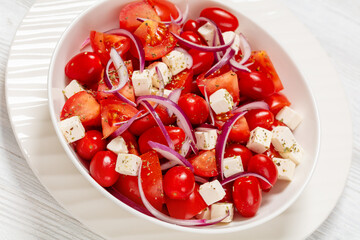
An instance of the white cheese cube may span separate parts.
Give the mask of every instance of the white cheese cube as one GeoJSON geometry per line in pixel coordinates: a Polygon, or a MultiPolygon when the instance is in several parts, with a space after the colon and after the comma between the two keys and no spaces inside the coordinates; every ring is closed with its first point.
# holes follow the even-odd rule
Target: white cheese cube
{"type": "Polygon", "coordinates": [[[215,28],[212,24],[208,23],[206,23],[198,29],[198,33],[202,36],[205,41],[207,42],[208,46],[213,46],[214,42],[214,38],[216,29],[215,28]]]}
{"type": "Polygon", "coordinates": [[[211,218],[211,211],[209,207],[206,207],[206,208],[195,216],[197,219],[201,219],[210,220],[211,218]]]}
{"type": "Polygon", "coordinates": [[[120,135],[109,142],[107,146],[107,149],[117,154],[122,153],[128,153],[128,149],[125,141],[120,135]]]}
{"type": "Polygon", "coordinates": [[[302,119],[302,116],[295,111],[289,107],[286,106],[280,110],[276,116],[276,118],[277,120],[282,122],[288,126],[291,130],[295,130],[297,126],[301,123],[302,119]]]}
{"type": "Polygon", "coordinates": [[[297,165],[301,162],[303,158],[304,152],[303,148],[298,144],[294,136],[289,128],[285,126],[279,126],[274,128],[272,132],[273,132],[272,140],[271,141],[276,151],[278,151],[283,158],[287,158],[290,159],[297,165]]]}
{"type": "Polygon", "coordinates": [[[223,188],[218,180],[213,180],[215,181],[205,183],[199,186],[199,192],[203,199],[207,205],[210,205],[223,199],[226,194],[223,188]]]}
{"type": "Polygon", "coordinates": [[[136,96],[151,95],[152,81],[151,77],[150,76],[151,72],[149,71],[151,70],[145,69],[141,74],[140,71],[134,71],[132,77],[132,82],[136,96]]]}
{"type": "Polygon", "coordinates": [[[249,140],[246,146],[246,147],[255,152],[261,154],[259,153],[264,153],[265,151],[269,149],[271,143],[272,137],[272,132],[266,129],[259,127],[257,127],[251,131],[249,140]]]}
{"type": "Polygon", "coordinates": [[[278,178],[279,180],[283,180],[292,181],[294,175],[296,164],[292,161],[290,159],[274,158],[272,159],[276,166],[278,171],[278,178]]]}
{"type": "Polygon", "coordinates": [[[242,172],[244,172],[244,169],[242,164],[242,160],[240,156],[234,156],[232,157],[224,158],[223,163],[224,170],[223,168],[225,178],[229,177],[235,174],[242,172]]]}
{"type": "Polygon", "coordinates": [[[157,66],[163,77],[164,86],[171,82],[172,78],[172,74],[170,70],[166,64],[162,62],[159,62],[151,68],[149,69],[151,73],[150,75],[152,80],[152,85],[157,88],[160,88],[160,78],[157,73],[156,68],[157,66]]]}
{"type": "Polygon", "coordinates": [[[172,74],[172,75],[176,75],[187,68],[187,63],[185,54],[179,51],[175,50],[172,51],[163,57],[162,56],[162,61],[168,66],[172,74]]]}
{"type": "Polygon", "coordinates": [[[65,119],[59,122],[59,127],[67,142],[70,143],[74,142],[84,137],[85,135],[85,130],[80,120],[80,117],[78,116],[73,116],[73,117],[65,119]]]}
{"type": "Polygon", "coordinates": [[[138,174],[139,168],[141,164],[142,161],[141,158],[133,154],[126,154],[120,153],[122,154],[118,154],[115,170],[121,174],[133,176],[137,176],[138,174]]]}
{"type": "Polygon", "coordinates": [[[227,31],[222,34],[224,39],[225,44],[229,43],[230,42],[234,39],[234,41],[232,45],[231,44],[231,48],[235,50],[235,54],[237,54],[239,52],[240,46],[240,39],[239,35],[232,31],[227,31]]]}
{"type": "Polygon", "coordinates": [[[229,216],[228,216],[221,221],[227,223],[232,222],[234,214],[234,208],[232,203],[216,203],[212,205],[211,206],[211,220],[224,217],[229,214],[229,216]]]}
{"type": "MultiPolygon", "coordinates": [[[[154,95],[160,96],[160,92],[158,88],[152,88],[151,90],[151,94],[154,95]]],[[[173,90],[164,89],[163,97],[168,98],[168,97],[172,91],[173,90]]]]}
{"type": "Polygon", "coordinates": [[[196,139],[197,143],[197,147],[201,150],[210,150],[215,148],[217,140],[217,130],[215,129],[209,129],[211,130],[203,131],[196,131],[195,134],[196,139]]]}
{"type": "Polygon", "coordinates": [[[75,94],[82,91],[85,91],[83,87],[77,82],[79,81],[73,80],[65,87],[64,91],[63,89],[63,93],[67,99],[68,98],[69,98],[75,94]]]}
{"type": "Polygon", "coordinates": [[[234,104],[233,99],[230,93],[225,89],[219,89],[211,95],[210,94],[209,102],[210,100],[210,105],[213,110],[217,115],[223,113],[225,113],[231,110],[234,104]]]}

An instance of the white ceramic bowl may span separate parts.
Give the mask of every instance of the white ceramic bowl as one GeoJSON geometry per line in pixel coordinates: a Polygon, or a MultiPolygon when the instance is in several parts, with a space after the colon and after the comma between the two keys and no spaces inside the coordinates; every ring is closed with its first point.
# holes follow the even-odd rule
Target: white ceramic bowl
{"type": "MultiPolygon", "coordinates": [[[[320,141],[320,131],[318,115],[314,99],[301,73],[293,63],[292,59],[272,37],[263,29],[241,14],[241,10],[233,3],[229,1],[210,1],[206,0],[190,1],[190,17],[196,18],[203,7],[220,6],[228,10],[238,17],[241,30],[248,39],[253,50],[266,50],[269,54],[283,83],[285,88],[284,92],[292,103],[292,107],[304,116],[304,120],[295,132],[295,136],[306,152],[304,160],[296,169],[295,176],[293,182],[278,181],[270,193],[263,193],[263,199],[262,204],[256,216],[249,218],[236,217],[231,224],[221,224],[205,227],[184,227],[167,223],[145,215],[129,207],[118,200],[96,183],[89,175],[87,169],[83,166],[73,150],[66,142],[58,127],[60,113],[65,101],[62,91],[65,86],[65,79],[64,68],[69,59],[79,52],[79,47],[91,30],[104,31],[118,27],[118,15],[121,7],[132,0],[105,0],[91,7],[72,22],[61,38],[54,53],[50,67],[48,89],[50,113],[56,132],[65,151],[78,169],[89,182],[106,197],[111,199],[123,208],[139,217],[147,219],[160,225],[182,231],[213,234],[214,233],[234,232],[253,227],[270,220],[285,211],[299,196],[309,181],[316,165],[320,141]]],[[[180,8],[184,8],[184,1],[175,1],[180,8]]]]}

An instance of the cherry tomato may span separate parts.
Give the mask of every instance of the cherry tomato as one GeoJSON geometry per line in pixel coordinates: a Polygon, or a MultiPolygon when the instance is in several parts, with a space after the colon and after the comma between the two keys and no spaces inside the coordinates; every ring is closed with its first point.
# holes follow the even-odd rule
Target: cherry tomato
{"type": "Polygon", "coordinates": [[[245,117],[249,126],[250,131],[257,127],[261,127],[266,129],[271,130],[272,126],[274,122],[274,115],[269,110],[261,109],[251,109],[253,110],[249,110],[245,115],[245,117]]]}
{"type": "Polygon", "coordinates": [[[167,84],[165,88],[169,90],[177,89],[178,88],[182,88],[182,94],[185,94],[191,92],[192,87],[193,75],[193,70],[191,69],[186,69],[174,76],[173,77],[170,83],[167,84]]]}
{"type": "Polygon", "coordinates": [[[272,112],[275,116],[283,107],[287,106],[290,106],[291,104],[289,100],[288,100],[286,96],[280,93],[275,93],[263,100],[269,105],[271,113],[272,112]]]}
{"type": "Polygon", "coordinates": [[[206,177],[213,177],[218,175],[218,172],[216,162],[215,150],[203,150],[205,151],[200,151],[199,154],[187,160],[193,165],[194,169],[194,173],[199,176],[206,177]]]}
{"type": "MultiPolygon", "coordinates": [[[[194,43],[199,45],[203,45],[203,43],[200,36],[196,33],[192,31],[186,31],[182,32],[180,36],[186,40],[187,40],[194,43]]],[[[191,48],[185,46],[181,44],[180,45],[180,46],[188,50],[189,49],[191,48]]]]}
{"type": "Polygon", "coordinates": [[[94,156],[97,152],[105,150],[106,146],[106,141],[103,137],[102,133],[96,130],[91,130],[86,132],[84,137],[76,142],[76,148],[75,148],[78,155],[85,160],[90,161],[94,156]]]}
{"type": "Polygon", "coordinates": [[[273,82],[262,73],[258,72],[252,72],[238,71],[237,73],[239,81],[239,86],[241,94],[245,95],[253,99],[261,100],[272,95],[275,91],[273,82]]]}
{"type": "Polygon", "coordinates": [[[92,95],[84,91],[75,94],[66,101],[63,107],[60,118],[62,120],[75,116],[79,116],[82,123],[85,127],[90,126],[99,126],[101,118],[100,117],[100,105],[92,95]]]}
{"type": "MultiPolygon", "coordinates": [[[[250,134],[250,132],[248,124],[245,118],[246,117],[242,117],[238,119],[233,126],[230,131],[229,138],[229,140],[234,141],[240,143],[245,143],[249,140],[250,134]]],[[[225,123],[225,121],[231,117],[225,117],[227,118],[215,120],[215,124],[220,130],[222,127],[225,123]]],[[[218,115],[217,118],[219,117],[218,115]]]]}
{"type": "Polygon", "coordinates": [[[203,123],[208,119],[209,115],[209,108],[207,102],[201,97],[195,94],[191,93],[186,93],[188,94],[182,95],[179,99],[178,104],[189,118],[191,124],[201,124],[203,123]]]}
{"type": "Polygon", "coordinates": [[[232,144],[230,144],[226,146],[224,157],[227,158],[227,157],[240,156],[241,158],[244,170],[247,171],[248,167],[248,163],[250,159],[253,155],[251,151],[246,147],[240,144],[234,143],[232,144]]]}
{"type": "Polygon", "coordinates": [[[117,158],[117,155],[110,151],[100,151],[95,154],[90,163],[90,174],[94,179],[97,182],[103,187],[109,187],[113,185],[118,179],[119,177],[119,173],[115,171],[116,162],[117,158]]]}
{"type": "Polygon", "coordinates": [[[147,0],[148,3],[152,6],[159,17],[160,17],[161,21],[171,21],[171,17],[174,19],[178,18],[179,13],[178,12],[176,7],[173,3],[166,0],[147,0]]]}
{"type": "Polygon", "coordinates": [[[65,73],[67,77],[71,79],[75,79],[81,83],[86,85],[90,85],[97,82],[101,79],[101,76],[103,69],[99,56],[92,52],[81,52],[70,59],[70,60],[65,67],[65,73]]]}
{"type": "Polygon", "coordinates": [[[210,69],[212,67],[214,60],[214,54],[210,52],[204,52],[193,49],[192,49],[187,52],[192,56],[193,60],[193,65],[192,70],[194,71],[194,75],[199,75],[197,74],[203,73],[210,69]]]}
{"type": "Polygon", "coordinates": [[[262,200],[262,195],[259,182],[256,177],[250,176],[248,177],[242,177],[235,180],[233,187],[233,196],[234,204],[236,208],[241,215],[245,217],[251,217],[255,215],[259,208],[261,204],[262,200]]]}
{"type": "MultiPolygon", "coordinates": [[[[261,175],[264,177],[273,185],[275,184],[277,180],[278,174],[277,168],[272,160],[267,156],[263,154],[258,154],[253,156],[250,160],[248,164],[248,170],[249,172],[253,172],[261,175]]],[[[262,180],[258,180],[260,181],[260,185],[262,190],[270,190],[272,186],[262,180]]]]}
{"type": "Polygon", "coordinates": [[[218,202],[222,202],[233,203],[233,199],[232,194],[233,183],[231,181],[230,183],[223,185],[223,188],[226,194],[223,199],[218,202]]]}
{"type": "Polygon", "coordinates": [[[201,11],[200,16],[208,18],[216,23],[216,24],[220,29],[223,32],[230,31],[234,31],[238,28],[239,24],[237,19],[234,15],[227,11],[221,8],[213,7],[209,8],[206,8],[201,11]]]}
{"type": "MultiPolygon", "coordinates": [[[[151,148],[148,143],[148,141],[151,141],[160,143],[164,145],[168,145],[159,127],[153,127],[144,132],[139,138],[138,142],[140,147],[140,151],[141,153],[145,153],[151,150],[151,148]]],[[[175,146],[175,151],[179,151],[181,148],[182,144],[185,140],[185,134],[183,130],[181,128],[169,126],[165,126],[167,132],[168,132],[171,139],[175,146]]]]}
{"type": "Polygon", "coordinates": [[[191,31],[196,33],[198,29],[201,25],[196,21],[192,19],[190,19],[186,21],[183,27],[183,31],[191,31]]]}
{"type": "Polygon", "coordinates": [[[183,200],[189,197],[190,195],[193,191],[195,187],[195,180],[194,175],[190,169],[186,167],[182,166],[175,166],[165,173],[163,181],[164,191],[167,196],[172,199],[179,199],[183,200]]]}
{"type": "Polygon", "coordinates": [[[274,158],[282,158],[280,154],[278,154],[280,153],[276,151],[272,144],[271,144],[269,149],[262,154],[269,156],[268,157],[272,159],[272,158],[276,157],[274,158]]]}
{"type": "Polygon", "coordinates": [[[279,121],[276,119],[275,119],[273,124],[271,128],[272,131],[275,127],[280,126],[286,126],[286,124],[282,123],[284,122],[279,121]]]}
{"type": "Polygon", "coordinates": [[[126,196],[127,198],[140,205],[143,206],[143,203],[140,196],[138,185],[138,177],[136,176],[132,176],[120,174],[119,178],[115,184],[114,183],[113,187],[122,194],[126,196]]]}

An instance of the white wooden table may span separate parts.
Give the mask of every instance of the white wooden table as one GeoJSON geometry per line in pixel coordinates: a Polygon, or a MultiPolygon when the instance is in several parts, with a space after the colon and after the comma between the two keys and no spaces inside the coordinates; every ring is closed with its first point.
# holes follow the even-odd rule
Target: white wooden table
{"type": "MultiPolygon", "coordinates": [[[[4,91],[6,63],[12,39],[22,19],[35,0],[0,0],[0,98],[1,105],[0,140],[0,239],[102,239],[73,218],[53,199],[37,179],[28,166],[17,144],[11,128],[7,113],[4,91]]],[[[325,222],[311,235],[308,239],[360,239],[360,186],[360,96],[360,27],[360,0],[281,0],[309,29],[320,42],[327,52],[335,66],[347,94],[353,117],[353,152],[352,165],[344,192],[337,205],[325,222]]],[[[341,128],[341,123],[334,127],[341,128]]]]}

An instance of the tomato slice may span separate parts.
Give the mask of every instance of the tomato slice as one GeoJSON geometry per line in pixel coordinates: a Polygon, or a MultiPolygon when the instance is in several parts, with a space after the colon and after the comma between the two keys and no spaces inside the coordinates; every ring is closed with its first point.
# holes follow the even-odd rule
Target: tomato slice
{"type": "Polygon", "coordinates": [[[213,177],[218,175],[217,167],[216,162],[215,150],[205,150],[207,151],[202,151],[197,155],[187,160],[193,165],[194,169],[194,173],[199,176],[206,177],[213,177]]]}
{"type": "Polygon", "coordinates": [[[174,19],[178,18],[179,14],[177,10],[176,11],[176,7],[172,2],[165,0],[147,0],[147,1],[153,8],[162,21],[171,21],[171,17],[174,19]]]}
{"type": "Polygon", "coordinates": [[[108,63],[110,57],[109,53],[112,47],[113,47],[121,54],[119,55],[123,55],[129,50],[130,46],[130,39],[126,37],[123,36],[111,35],[99,32],[94,31],[90,31],[90,42],[91,46],[96,54],[100,57],[101,61],[104,66],[108,63]]]}
{"type": "MultiPolygon", "coordinates": [[[[162,23],[150,20],[146,20],[136,30],[134,33],[141,41],[144,47],[145,59],[150,61],[158,59],[162,57],[174,49],[176,45],[177,41],[171,33],[166,25],[162,23]]],[[[131,52],[134,56],[138,56],[135,48],[131,48],[131,52]]]]}
{"type": "Polygon", "coordinates": [[[100,102],[101,106],[101,121],[104,138],[106,138],[112,134],[115,130],[119,128],[119,126],[112,125],[118,122],[122,122],[128,120],[135,115],[138,111],[137,109],[124,102],[118,100],[114,100],[108,99],[110,100],[103,100],[100,102]]]}
{"type": "Polygon", "coordinates": [[[198,191],[199,190],[199,186],[195,183],[195,188],[192,194],[185,200],[179,200],[171,199],[167,197],[165,197],[166,205],[170,216],[175,218],[182,219],[190,219],[196,215],[207,207],[207,205],[198,191]]]}
{"type": "MultiPolygon", "coordinates": [[[[246,143],[249,139],[250,135],[250,131],[249,126],[245,117],[241,117],[236,121],[231,130],[228,138],[230,139],[228,140],[234,141],[240,143],[246,143]]],[[[230,116],[223,119],[219,119],[215,120],[215,124],[220,130],[226,121],[230,116]]],[[[217,116],[217,118],[219,117],[221,116],[217,116]]]]}
{"type": "Polygon", "coordinates": [[[177,89],[178,88],[182,88],[182,95],[187,93],[191,92],[192,87],[193,75],[193,71],[188,69],[186,69],[174,76],[173,77],[170,83],[167,84],[165,88],[169,90],[177,89]]]}
{"type": "Polygon", "coordinates": [[[85,91],[83,91],[75,94],[66,101],[61,112],[60,119],[63,120],[75,116],[79,116],[82,123],[84,127],[91,126],[100,126],[100,105],[93,96],[85,91]]]}
{"type": "Polygon", "coordinates": [[[137,138],[127,130],[126,130],[121,136],[124,140],[127,146],[129,153],[132,154],[139,156],[140,156],[139,151],[139,147],[137,142],[137,138]]]}

